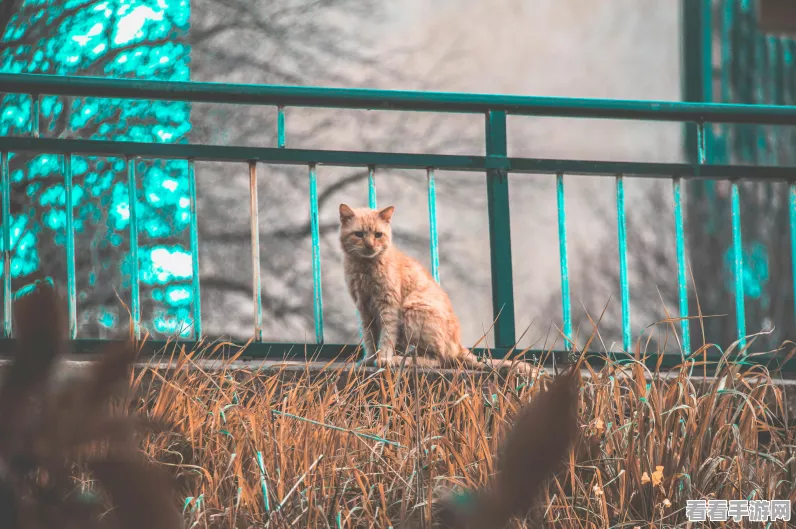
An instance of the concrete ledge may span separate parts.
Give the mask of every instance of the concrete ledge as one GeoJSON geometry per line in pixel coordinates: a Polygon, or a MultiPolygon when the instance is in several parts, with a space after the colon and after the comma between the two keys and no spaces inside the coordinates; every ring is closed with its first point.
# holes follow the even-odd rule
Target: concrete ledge
{"type": "MultiPolygon", "coordinates": [[[[200,359],[189,361],[182,369],[192,371],[203,371],[212,372],[220,370],[271,373],[279,373],[287,380],[296,378],[308,372],[311,377],[318,377],[335,371],[348,372],[356,368],[369,375],[377,374],[381,368],[373,367],[357,367],[351,362],[307,362],[295,360],[237,360],[232,362],[221,359],[200,359]]],[[[73,356],[60,359],[53,373],[55,383],[59,384],[79,378],[86,374],[96,357],[77,358],[73,356]]],[[[774,385],[782,390],[786,408],[785,413],[790,422],[796,415],[796,376],[791,374],[773,378],[774,385]]],[[[465,374],[485,381],[499,374],[507,374],[508,364],[498,371],[459,371],[448,369],[417,368],[419,372],[428,377],[440,377],[451,378],[457,374],[465,374]]],[[[135,363],[135,369],[138,373],[147,368],[163,372],[173,371],[177,363],[176,358],[170,362],[167,358],[135,363]]],[[[3,376],[10,362],[10,359],[0,359],[0,376],[3,376]]],[[[676,378],[676,373],[664,373],[658,374],[658,378],[669,379],[676,378]]],[[[581,370],[581,374],[584,379],[588,379],[592,376],[588,370],[581,370]]],[[[691,379],[696,383],[703,380],[702,376],[697,373],[691,379]]],[[[703,379],[709,383],[716,380],[714,376],[709,376],[703,379]]],[[[545,370],[552,375],[553,369],[546,365],[545,370]]]]}

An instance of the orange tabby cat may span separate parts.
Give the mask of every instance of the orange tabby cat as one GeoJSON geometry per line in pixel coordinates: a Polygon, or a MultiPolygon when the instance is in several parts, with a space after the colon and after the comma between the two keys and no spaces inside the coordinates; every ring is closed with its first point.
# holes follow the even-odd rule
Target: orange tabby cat
{"type": "Polygon", "coordinates": [[[376,211],[366,208],[353,209],[345,204],[341,204],[339,210],[341,226],[340,239],[344,254],[344,270],[348,289],[357,307],[362,321],[364,342],[368,364],[383,365],[400,362],[401,358],[395,358],[396,351],[405,352],[408,345],[415,345],[419,363],[428,364],[427,359],[420,356],[426,354],[434,356],[444,366],[453,368],[459,361],[469,368],[481,367],[482,363],[471,351],[461,345],[460,325],[447,294],[419,262],[401,252],[392,244],[391,221],[394,211],[393,205],[376,211]]]}

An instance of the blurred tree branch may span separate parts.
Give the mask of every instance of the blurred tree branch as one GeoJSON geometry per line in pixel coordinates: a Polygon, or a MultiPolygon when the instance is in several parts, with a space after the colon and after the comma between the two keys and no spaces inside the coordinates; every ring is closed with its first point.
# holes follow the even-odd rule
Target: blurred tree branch
{"type": "MultiPolygon", "coordinates": [[[[384,56],[395,59],[418,51],[401,43],[387,51],[378,48],[380,34],[374,30],[383,19],[383,0],[277,0],[269,3],[252,0],[192,0],[188,41],[191,51],[191,78],[196,80],[270,84],[375,86],[401,82],[405,77],[384,56]]],[[[229,227],[242,210],[234,200],[220,200],[226,168],[219,168],[210,173],[200,173],[200,203],[199,229],[202,294],[215,300],[228,296],[236,300],[251,296],[251,279],[243,264],[248,260],[249,229],[229,227]],[[203,184],[219,181],[219,187],[203,184]]],[[[272,227],[261,217],[260,238],[263,244],[279,241],[274,258],[263,258],[263,299],[266,323],[301,317],[310,325],[312,320],[311,282],[301,275],[309,266],[309,256],[300,253],[301,242],[310,239],[309,217],[296,216],[288,200],[280,195],[279,202],[268,207],[287,221],[272,227]],[[289,299],[274,292],[290,292],[289,299]]],[[[436,120],[409,113],[389,114],[365,111],[345,120],[346,139],[354,142],[359,150],[379,150],[400,140],[431,152],[450,148],[468,152],[478,144],[460,130],[444,129],[436,120]]],[[[80,238],[91,247],[76,253],[80,311],[98,312],[101,308],[118,304],[116,289],[126,284],[121,266],[106,267],[106,261],[123,262],[129,249],[127,239],[117,246],[108,244],[107,238],[127,229],[114,228],[105,208],[100,207],[100,215],[85,221],[88,232],[80,238]],[[96,270],[93,284],[85,279],[96,270]]],[[[276,134],[276,118],[255,113],[235,113],[232,105],[215,105],[209,109],[195,104],[188,139],[195,143],[217,143],[220,135],[224,144],[273,144],[276,134]]],[[[104,0],[90,0],[64,8],[30,6],[19,15],[30,22],[21,38],[0,42],[0,52],[11,53],[17,62],[31,61],[34,52],[55,35],[62,34],[91,11],[105,4],[104,0]]],[[[113,41],[114,13],[102,37],[107,50],[96,57],[82,59],[65,70],[46,72],[118,77],[131,75],[118,68],[120,58],[137,53],[149,54],[176,43],[174,35],[149,35],[121,44],[113,41]]],[[[41,127],[47,135],[92,138],[121,119],[111,107],[73,132],[70,120],[75,98],[60,98],[64,108],[41,127]]],[[[289,127],[288,143],[325,147],[326,138],[336,139],[342,129],[341,117],[318,114],[304,120],[301,128],[289,127]]],[[[14,186],[12,204],[23,210],[47,190],[62,185],[61,174],[38,175],[30,184],[14,186]],[[36,194],[30,195],[31,185],[39,186],[36,194]]],[[[319,207],[324,208],[367,180],[367,170],[353,169],[319,190],[319,207]]],[[[37,235],[41,263],[48,275],[65,278],[64,250],[52,237],[37,235]]],[[[336,289],[330,289],[327,313],[327,329],[346,334],[356,327],[355,316],[339,309],[336,289]]],[[[438,192],[439,200],[451,199],[462,205],[484,191],[465,183],[438,192]]],[[[226,333],[237,334],[220,304],[203,302],[205,321],[222,323],[226,333]]],[[[447,277],[458,278],[472,287],[472,278],[462,262],[442,254],[447,277]]],[[[397,233],[410,248],[427,251],[429,235],[398,228],[397,233]]],[[[306,178],[284,179],[280,193],[307,193],[306,178]]],[[[186,233],[159,234],[157,244],[186,244],[186,233]]],[[[150,287],[142,285],[141,304],[146,319],[156,308],[148,293],[150,287]]],[[[334,222],[321,222],[321,236],[328,239],[338,228],[334,222]]],[[[95,325],[84,321],[80,333],[91,336],[99,331],[95,325]]],[[[112,193],[113,186],[89,199],[98,203],[112,193]]],[[[283,167],[269,165],[269,175],[286,174],[283,167]]],[[[141,228],[139,244],[153,242],[141,228]]],[[[144,115],[140,123],[148,127],[158,124],[144,115]]],[[[397,193],[410,192],[410,186],[396,185],[397,193]]],[[[115,172],[112,180],[123,182],[124,172],[115,172]]],[[[74,181],[88,187],[87,174],[74,181]]],[[[126,324],[112,331],[124,336],[126,324]]],[[[440,242],[447,243],[449,235],[440,232],[440,242]]],[[[188,285],[178,280],[168,286],[188,285]]],[[[48,208],[37,207],[41,216],[48,208]]]]}
{"type": "Polygon", "coordinates": [[[22,0],[4,0],[0,5],[0,41],[2,41],[9,23],[11,19],[19,10],[22,0]]]}

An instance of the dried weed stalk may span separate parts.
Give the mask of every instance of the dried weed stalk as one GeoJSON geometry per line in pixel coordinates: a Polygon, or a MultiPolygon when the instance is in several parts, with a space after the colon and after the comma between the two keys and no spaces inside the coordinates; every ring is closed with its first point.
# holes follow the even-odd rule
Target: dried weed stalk
{"type": "Polygon", "coordinates": [[[16,348],[0,390],[0,527],[24,529],[178,529],[183,524],[169,476],[149,461],[139,448],[135,433],[141,423],[125,413],[114,413],[110,401],[127,387],[129,371],[136,355],[132,343],[115,350],[104,351],[86,377],[56,385],[51,376],[55,363],[66,351],[66,325],[59,297],[51,286],[41,283],[30,294],[17,300],[15,307],[16,348]],[[77,477],[86,472],[95,480],[79,484],[77,477]]]}

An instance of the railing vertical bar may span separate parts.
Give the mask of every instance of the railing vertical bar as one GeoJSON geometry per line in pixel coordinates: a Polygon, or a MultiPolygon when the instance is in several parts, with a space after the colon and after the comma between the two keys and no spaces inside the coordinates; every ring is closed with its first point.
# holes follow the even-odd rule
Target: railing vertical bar
{"type": "Polygon", "coordinates": [[[556,175],[558,222],[558,228],[560,259],[560,266],[563,330],[567,340],[566,349],[568,350],[572,349],[573,345],[571,306],[568,264],[565,196],[563,172],[556,175]]]}
{"type": "MultiPolygon", "coordinates": [[[[783,36],[782,41],[783,54],[782,52],[783,70],[781,78],[780,94],[781,100],[783,105],[792,105],[796,104],[796,69],[794,66],[794,54],[796,54],[796,39],[788,39],[783,36]]],[[[796,163],[796,134],[793,127],[787,127],[785,151],[787,154],[787,163],[791,164],[796,163]]]]}
{"type": "MultiPolygon", "coordinates": [[[[489,228],[491,276],[493,315],[495,322],[495,346],[502,348],[510,348],[516,344],[515,333],[515,316],[510,225],[510,210],[508,172],[505,168],[487,169],[487,197],[489,228]]],[[[490,111],[486,113],[485,133],[487,157],[497,162],[504,160],[507,155],[507,116],[505,111],[490,111]]]]}
{"type": "Polygon", "coordinates": [[[252,270],[252,283],[255,341],[262,341],[263,337],[263,315],[261,282],[259,234],[259,215],[257,179],[257,164],[254,160],[249,162],[250,192],[251,246],[252,270]]]}
{"type": "MultiPolygon", "coordinates": [[[[767,55],[766,50],[766,37],[756,33],[753,38],[754,52],[754,60],[753,65],[756,71],[752,74],[754,77],[754,83],[752,104],[765,104],[766,98],[765,84],[767,81],[770,69],[766,62],[767,55]]],[[[766,136],[767,132],[767,127],[758,123],[755,127],[756,143],[756,150],[755,157],[756,163],[762,165],[767,163],[769,143],[766,136]]],[[[756,23],[756,16],[753,15],[753,19],[756,23]]]]}
{"type": "Polygon", "coordinates": [[[67,277],[67,290],[69,335],[70,339],[75,339],[77,331],[76,304],[76,285],[74,227],[72,157],[72,153],[65,153],[64,160],[65,198],[66,220],[66,243],[67,277]]]}
{"type": "MultiPolygon", "coordinates": [[[[782,72],[782,63],[780,60],[782,54],[777,37],[769,36],[766,41],[768,56],[769,75],[767,81],[769,85],[769,99],[766,104],[775,105],[779,104],[779,77],[782,72]]],[[[781,135],[782,127],[771,125],[767,127],[770,133],[769,142],[769,163],[775,166],[778,162],[778,146],[781,135]]]]}
{"type": "MultiPolygon", "coordinates": [[[[788,80],[788,74],[792,74],[790,69],[791,59],[787,38],[783,36],[778,39],[777,44],[778,54],[777,61],[776,98],[773,104],[780,105],[787,105],[789,99],[788,80]]],[[[785,127],[779,134],[780,143],[784,144],[782,149],[777,150],[778,155],[777,162],[780,158],[779,156],[781,150],[784,159],[784,163],[787,164],[791,161],[791,156],[789,156],[793,135],[792,127],[785,127]]]]}
{"type": "MultiPolygon", "coordinates": [[[[733,57],[733,43],[734,5],[734,0],[726,0],[723,5],[724,9],[722,18],[721,37],[721,102],[726,103],[730,103],[732,98],[731,89],[731,72],[733,57]]],[[[730,124],[724,124],[723,127],[728,127],[730,124]]]]}
{"type": "Polygon", "coordinates": [[[283,106],[278,106],[277,125],[278,132],[277,145],[278,148],[284,148],[286,144],[285,117],[285,112],[283,106]]]}
{"type": "Polygon", "coordinates": [[[7,150],[0,153],[0,181],[2,185],[2,231],[3,253],[3,297],[4,303],[3,326],[3,334],[4,338],[10,338],[12,335],[12,302],[11,279],[11,226],[10,203],[11,198],[10,187],[9,158],[7,150]]]}
{"type": "MultiPolygon", "coordinates": [[[[733,33],[734,7],[732,0],[724,1],[721,31],[721,49],[720,53],[721,67],[721,73],[720,102],[725,103],[731,103],[735,91],[731,85],[733,62],[733,33]]],[[[719,163],[727,163],[730,157],[731,144],[733,135],[737,128],[734,124],[725,123],[721,125],[721,152],[722,158],[719,163]]]]}
{"type": "MultiPolygon", "coordinates": [[[[752,6],[748,0],[739,0],[733,3],[736,7],[736,23],[738,28],[733,50],[737,50],[737,59],[733,57],[734,77],[737,81],[737,94],[734,103],[752,104],[754,100],[752,84],[754,76],[749,74],[753,68],[754,56],[754,46],[750,45],[749,14],[752,6]]],[[[745,124],[735,126],[739,129],[737,150],[740,159],[746,162],[752,161],[754,154],[752,146],[754,139],[753,125],[745,124]]]]}
{"type": "Polygon", "coordinates": [[[435,176],[435,172],[433,168],[427,168],[428,199],[430,242],[431,271],[435,281],[439,283],[439,256],[438,239],[437,218],[436,199],[435,176]]]}
{"type": "Polygon", "coordinates": [[[745,303],[743,279],[743,271],[744,267],[743,263],[742,244],[740,203],[739,186],[738,182],[733,181],[731,185],[731,206],[732,228],[732,237],[735,286],[736,320],[737,335],[741,348],[746,347],[745,303]]]}
{"type": "MultiPolygon", "coordinates": [[[[781,58],[782,70],[779,80],[780,82],[779,90],[780,100],[780,104],[787,105],[796,103],[796,89],[791,89],[790,84],[792,80],[796,86],[796,68],[792,68],[793,59],[788,39],[782,36],[781,43],[782,54],[781,58]]],[[[796,153],[792,147],[796,145],[793,127],[785,127],[782,134],[783,138],[782,158],[785,164],[792,164],[796,158],[796,153]]],[[[796,277],[793,282],[796,283],[796,277]]]]}
{"type": "MultiPolygon", "coordinates": [[[[792,98],[796,98],[796,74],[796,68],[790,71],[793,73],[790,75],[789,84],[790,91],[792,98]]],[[[796,39],[790,39],[788,49],[789,56],[791,60],[790,64],[793,65],[793,61],[796,60],[796,39]]]]}
{"type": "Polygon", "coordinates": [[[622,313],[622,330],[623,348],[625,352],[630,352],[632,343],[631,337],[629,299],[629,284],[627,266],[627,240],[625,206],[624,179],[622,174],[616,176],[616,196],[618,239],[619,262],[620,270],[620,289],[622,313]]]}
{"type": "Polygon", "coordinates": [[[137,196],[135,158],[126,158],[128,174],[129,228],[130,246],[131,301],[132,325],[132,329],[135,341],[140,339],[140,288],[138,242],[137,203],[137,196]]]}
{"type": "Polygon", "coordinates": [[[323,310],[321,276],[321,262],[319,228],[319,215],[318,206],[317,187],[316,164],[310,164],[309,168],[310,202],[311,238],[312,246],[313,296],[314,317],[316,340],[319,344],[323,343],[323,310]]]}
{"type": "Polygon", "coordinates": [[[199,259],[198,227],[197,206],[197,191],[194,160],[188,160],[189,176],[190,212],[190,240],[192,263],[192,287],[193,309],[193,336],[195,340],[201,339],[202,333],[201,308],[201,301],[199,259]]]}
{"type": "Polygon", "coordinates": [[[370,209],[376,209],[377,207],[376,180],[375,177],[375,166],[369,166],[368,171],[368,203],[370,209]]]}
{"type": "Polygon", "coordinates": [[[709,0],[703,0],[701,3],[700,26],[700,34],[702,41],[700,46],[702,55],[700,63],[702,81],[701,83],[702,93],[700,99],[704,102],[712,102],[713,98],[712,81],[714,65],[713,60],[714,56],[713,51],[713,35],[714,31],[712,2],[709,0]]]}
{"type": "Polygon", "coordinates": [[[31,94],[32,102],[31,129],[33,138],[40,138],[40,115],[41,103],[39,94],[31,94]]]}
{"type": "Polygon", "coordinates": [[[789,184],[789,211],[790,229],[792,269],[792,280],[794,292],[794,316],[796,319],[796,181],[789,184]]]}
{"type": "Polygon", "coordinates": [[[676,243],[677,274],[678,280],[679,316],[681,319],[682,343],[683,354],[687,356],[691,353],[690,336],[690,330],[687,280],[685,262],[685,240],[681,196],[681,178],[676,176],[673,181],[674,216],[676,243]]]}
{"type": "MultiPolygon", "coordinates": [[[[368,166],[368,207],[371,209],[376,209],[377,207],[376,184],[375,175],[375,166],[368,166]]],[[[362,342],[364,335],[361,317],[358,310],[355,310],[357,317],[360,342],[362,342]]],[[[363,351],[363,358],[366,358],[369,353],[373,354],[376,352],[371,352],[363,351]]]]}

